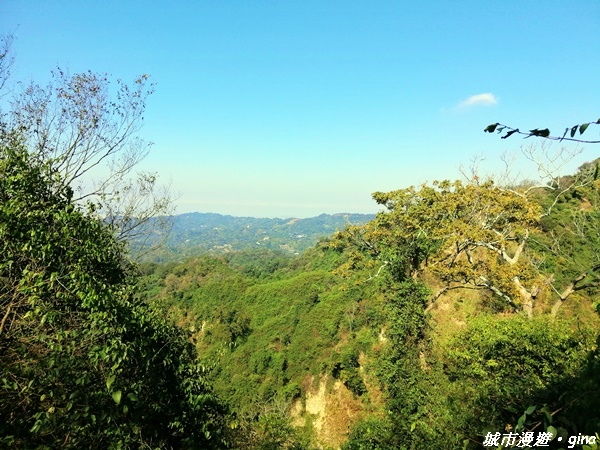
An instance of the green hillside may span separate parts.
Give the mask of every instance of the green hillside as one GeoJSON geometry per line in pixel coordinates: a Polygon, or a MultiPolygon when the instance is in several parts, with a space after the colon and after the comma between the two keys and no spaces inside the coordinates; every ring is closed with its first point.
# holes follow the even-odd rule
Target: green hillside
{"type": "Polygon", "coordinates": [[[374,194],[374,199],[388,209],[364,225],[349,227],[294,258],[280,258],[281,254],[255,251],[194,258],[178,264],[144,264],[141,289],[145,300],[191,333],[203,365],[211,368],[209,379],[217,394],[230,406],[237,438],[234,448],[330,448],[363,449],[480,448],[488,433],[552,432],[556,438],[551,448],[561,448],[557,441],[579,433],[593,437],[600,428],[600,367],[597,353],[600,256],[599,218],[600,190],[595,163],[583,166],[577,174],[557,180],[569,190],[544,189],[504,188],[492,184],[446,183],[374,194]]]}
{"type": "MultiPolygon", "coordinates": [[[[47,161],[32,158],[20,133],[6,130],[0,136],[1,319],[0,330],[0,442],[7,448],[69,448],[398,449],[499,447],[508,433],[518,448],[526,448],[536,436],[556,449],[573,437],[594,444],[600,425],[600,357],[598,353],[600,274],[600,182],[596,160],[543,186],[502,186],[489,182],[441,182],[372,195],[385,210],[364,224],[347,226],[298,255],[263,247],[205,254],[179,262],[133,264],[111,225],[73,202],[73,191],[47,161]]],[[[321,231],[330,216],[321,216],[321,231]]]]}

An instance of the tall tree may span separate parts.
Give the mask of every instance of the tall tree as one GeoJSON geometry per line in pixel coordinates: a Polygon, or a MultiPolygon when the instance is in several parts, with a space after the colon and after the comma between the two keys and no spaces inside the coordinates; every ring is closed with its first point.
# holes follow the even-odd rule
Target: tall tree
{"type": "Polygon", "coordinates": [[[23,138],[18,133],[2,131],[0,135],[0,417],[0,445],[10,448],[222,448],[224,407],[212,393],[188,336],[135,298],[133,284],[123,247],[103,221],[87,215],[74,206],[72,193],[51,162],[40,163],[28,151],[23,138]]]}
{"type": "Polygon", "coordinates": [[[467,183],[446,181],[384,193],[378,192],[372,195],[376,202],[386,207],[387,211],[380,212],[374,221],[362,227],[351,227],[339,235],[342,240],[349,241],[358,251],[350,264],[355,264],[360,260],[372,265],[374,276],[378,276],[386,269],[399,280],[432,274],[442,283],[442,287],[430,297],[428,309],[432,307],[435,300],[447,291],[455,289],[484,289],[490,291],[503,300],[507,308],[532,316],[536,300],[541,293],[549,290],[557,294],[554,313],[567,298],[576,291],[595,287],[599,264],[588,261],[587,268],[567,279],[546,270],[551,268],[543,265],[542,256],[531,242],[541,234],[541,224],[567,192],[594,184],[595,165],[582,169],[575,177],[563,177],[558,185],[547,186],[548,194],[540,187],[501,187],[490,181],[481,183],[476,179],[467,183]],[[554,286],[562,281],[563,287],[554,286]]]}
{"type": "MultiPolygon", "coordinates": [[[[17,130],[24,136],[27,149],[37,162],[49,162],[59,175],[62,185],[71,188],[74,201],[108,222],[118,237],[124,239],[137,237],[149,231],[146,227],[169,226],[164,220],[150,221],[153,217],[163,218],[172,212],[173,201],[169,191],[157,183],[157,173],[145,172],[134,173],[134,169],[148,153],[151,144],[136,136],[142,124],[147,100],[155,88],[147,74],[139,76],[130,86],[119,79],[113,82],[107,74],[88,72],[71,74],[59,68],[52,72],[52,79],[45,87],[33,82],[15,92],[8,111],[2,111],[1,120],[10,128],[17,130]]],[[[0,87],[6,88],[10,75],[12,38],[4,35],[0,52],[0,87]]]]}

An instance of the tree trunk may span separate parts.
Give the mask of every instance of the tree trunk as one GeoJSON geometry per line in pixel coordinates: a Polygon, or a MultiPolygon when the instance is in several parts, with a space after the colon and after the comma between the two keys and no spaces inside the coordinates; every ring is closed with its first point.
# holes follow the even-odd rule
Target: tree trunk
{"type": "Polygon", "coordinates": [[[518,277],[514,277],[513,281],[517,288],[519,292],[521,298],[523,311],[525,311],[529,319],[533,316],[533,303],[538,290],[534,287],[531,291],[528,291],[521,283],[518,277]]]}

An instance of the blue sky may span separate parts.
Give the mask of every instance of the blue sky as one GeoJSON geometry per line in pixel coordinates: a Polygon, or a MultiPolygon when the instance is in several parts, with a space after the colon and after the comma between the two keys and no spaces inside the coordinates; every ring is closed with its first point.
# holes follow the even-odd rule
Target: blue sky
{"type": "MultiPolygon", "coordinates": [[[[567,126],[600,118],[600,0],[552,1],[507,0],[500,3],[477,1],[247,1],[51,1],[1,0],[0,5],[0,32],[15,34],[16,79],[45,81],[57,64],[73,73],[90,69],[127,80],[148,73],[156,84],[156,92],[148,101],[145,124],[139,135],[155,143],[142,168],[157,171],[179,196],[177,213],[196,211],[262,217],[307,217],[323,213],[377,211],[371,192],[398,189],[440,178],[461,178],[459,168],[476,155],[484,155],[483,170],[498,171],[502,152],[516,152],[528,142],[516,137],[505,140],[483,133],[484,126],[497,121],[527,129],[547,126],[558,134],[567,126]]],[[[586,148],[570,169],[599,156],[593,145],[586,148]]],[[[600,127],[590,127],[585,135],[598,139],[600,127]]]]}

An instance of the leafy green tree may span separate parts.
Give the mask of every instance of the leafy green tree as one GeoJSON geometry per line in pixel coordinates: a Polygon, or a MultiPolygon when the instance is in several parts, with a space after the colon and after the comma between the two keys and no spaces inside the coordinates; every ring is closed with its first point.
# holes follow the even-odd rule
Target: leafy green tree
{"type": "Polygon", "coordinates": [[[351,431],[347,441],[342,447],[343,450],[384,450],[398,446],[393,444],[395,439],[398,437],[394,435],[393,425],[393,421],[388,418],[384,418],[369,416],[356,424],[351,431]]]}
{"type": "Polygon", "coordinates": [[[428,269],[444,282],[444,287],[429,300],[428,309],[432,306],[435,299],[448,290],[460,288],[489,289],[504,298],[507,304],[516,309],[523,309],[530,313],[533,307],[527,286],[535,282],[535,275],[529,270],[523,250],[531,231],[536,227],[540,211],[539,206],[518,195],[488,183],[482,185],[443,181],[417,189],[412,187],[387,193],[374,193],[373,198],[389,210],[377,216],[376,220],[362,229],[349,229],[350,238],[386,266],[395,271],[402,270],[402,278],[418,278],[428,269]],[[360,241],[355,238],[356,233],[361,233],[360,241]]]}
{"type": "Polygon", "coordinates": [[[549,187],[550,195],[539,189],[501,187],[490,181],[481,183],[476,179],[469,183],[446,181],[384,193],[378,192],[372,195],[376,202],[386,207],[388,211],[380,212],[374,221],[362,227],[351,227],[338,235],[340,242],[349,242],[356,250],[347,266],[370,265],[376,278],[386,269],[397,280],[410,278],[421,279],[428,274],[434,275],[443,286],[429,298],[427,311],[442,294],[455,289],[489,290],[503,301],[507,310],[522,311],[531,317],[537,300],[544,289],[558,292],[561,304],[575,291],[595,287],[594,274],[600,267],[595,262],[569,279],[562,279],[563,289],[555,287],[555,274],[544,270],[551,268],[540,263],[543,257],[530,242],[541,233],[540,224],[566,194],[593,184],[593,174],[589,167],[557,193],[553,187],[549,187]]]}
{"type": "Polygon", "coordinates": [[[235,425],[238,432],[233,443],[234,448],[241,450],[304,450],[309,448],[297,429],[291,426],[289,418],[284,413],[273,410],[264,410],[253,420],[244,419],[235,425]]]}
{"type": "Polygon", "coordinates": [[[551,311],[554,316],[566,300],[573,295],[582,295],[592,297],[597,294],[600,286],[600,256],[597,249],[600,244],[600,180],[598,173],[600,161],[596,160],[581,166],[575,175],[564,177],[564,184],[572,184],[572,179],[587,177],[589,182],[580,184],[564,193],[559,199],[543,198],[539,200],[545,209],[551,209],[540,221],[541,232],[536,234],[530,244],[538,254],[543,255],[539,262],[539,267],[542,272],[549,274],[548,285],[554,294],[554,300],[551,311]]]}
{"type": "Polygon", "coordinates": [[[52,161],[42,161],[29,151],[21,134],[3,129],[0,135],[0,417],[0,443],[10,448],[222,448],[222,432],[225,409],[208,387],[203,369],[196,361],[196,354],[186,335],[135,299],[133,282],[123,248],[104,221],[85,215],[73,203],[72,192],[52,161]]]}

